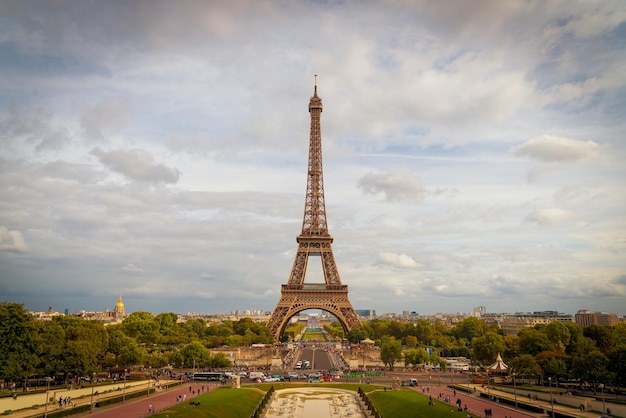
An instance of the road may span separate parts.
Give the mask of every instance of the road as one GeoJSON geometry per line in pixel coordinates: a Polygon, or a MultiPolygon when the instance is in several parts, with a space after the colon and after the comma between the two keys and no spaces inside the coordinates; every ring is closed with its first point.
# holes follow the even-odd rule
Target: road
{"type": "Polygon", "coordinates": [[[329,370],[334,366],[324,346],[311,345],[313,346],[308,346],[301,351],[300,359],[304,361],[306,360],[310,362],[312,371],[329,370]]]}

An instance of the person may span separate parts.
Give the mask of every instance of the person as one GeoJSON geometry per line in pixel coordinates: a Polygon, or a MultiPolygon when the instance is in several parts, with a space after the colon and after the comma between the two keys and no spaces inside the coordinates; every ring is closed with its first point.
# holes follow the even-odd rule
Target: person
{"type": "Polygon", "coordinates": [[[151,414],[154,412],[153,409],[153,405],[151,404],[149,404],[148,409],[148,413],[151,414]]]}

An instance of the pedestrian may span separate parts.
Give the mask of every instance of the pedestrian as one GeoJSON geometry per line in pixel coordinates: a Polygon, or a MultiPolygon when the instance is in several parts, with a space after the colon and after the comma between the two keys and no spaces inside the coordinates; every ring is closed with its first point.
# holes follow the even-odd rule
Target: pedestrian
{"type": "Polygon", "coordinates": [[[148,408],[148,412],[149,414],[153,414],[153,405],[151,404],[149,404],[148,408]]]}

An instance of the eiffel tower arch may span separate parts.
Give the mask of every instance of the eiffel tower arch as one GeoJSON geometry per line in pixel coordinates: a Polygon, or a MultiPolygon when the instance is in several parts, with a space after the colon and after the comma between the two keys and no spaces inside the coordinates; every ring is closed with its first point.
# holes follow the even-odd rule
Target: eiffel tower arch
{"type": "Polygon", "coordinates": [[[309,309],[320,309],[328,312],[336,317],[346,333],[362,325],[348,298],[348,286],[342,284],[337,268],[331,245],[334,240],[328,231],[323,183],[322,146],[320,121],[322,109],[322,100],[317,94],[317,86],[315,82],[314,95],[310,98],[309,109],[311,121],[306,195],[302,231],[297,238],[298,248],[287,284],[281,286],[281,297],[274,310],[267,325],[277,342],[292,316],[309,309]],[[310,256],[321,257],[321,261],[324,278],[324,283],[305,283],[305,277],[310,256]]]}

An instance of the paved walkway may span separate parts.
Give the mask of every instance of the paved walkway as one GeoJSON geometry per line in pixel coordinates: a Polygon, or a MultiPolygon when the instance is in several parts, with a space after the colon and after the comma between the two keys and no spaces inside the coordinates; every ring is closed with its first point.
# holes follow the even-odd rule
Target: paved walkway
{"type": "MultiPolygon", "coordinates": [[[[110,417],[143,417],[148,415],[148,407],[151,403],[155,412],[176,405],[177,395],[185,396],[188,401],[192,396],[197,396],[199,391],[207,391],[215,388],[217,383],[199,383],[178,385],[173,388],[167,389],[167,382],[162,382],[162,389],[153,388],[150,394],[139,398],[127,398],[125,402],[106,406],[101,408],[94,408],[93,413],[88,412],[72,415],[78,417],[91,415],[105,418],[110,417]]],[[[47,393],[18,394],[17,400],[9,397],[0,399],[0,413],[7,411],[13,411],[6,416],[14,418],[22,418],[43,417],[46,412],[45,402],[47,393]]],[[[71,397],[71,403],[77,406],[90,404],[92,390],[90,386],[71,390],[62,389],[49,391],[48,396],[55,401],[48,404],[47,412],[51,413],[60,409],[58,398],[71,397]]],[[[93,399],[94,403],[107,398],[120,396],[124,393],[123,384],[102,385],[95,388],[93,399]]],[[[150,382],[146,381],[128,381],[125,392],[129,394],[135,391],[145,390],[150,382]]],[[[73,406],[65,406],[62,408],[70,408],[73,406]]],[[[153,379],[150,384],[155,384],[153,379]]]]}
{"type": "MultiPolygon", "coordinates": [[[[514,394],[498,390],[493,388],[485,389],[478,385],[472,385],[476,390],[476,394],[468,394],[461,391],[457,391],[455,396],[453,389],[448,388],[430,387],[430,394],[436,399],[439,392],[444,393],[443,400],[446,396],[450,396],[450,403],[454,406],[457,398],[462,400],[463,405],[467,404],[469,412],[481,416],[485,416],[485,409],[491,408],[493,413],[492,417],[507,417],[511,418],[536,417],[546,417],[545,413],[536,413],[518,409],[517,411],[513,405],[507,405],[488,400],[480,396],[481,392],[489,395],[493,398],[499,399],[506,398],[512,400],[516,399],[514,394]]],[[[548,400],[530,400],[518,393],[517,398],[519,402],[530,403],[549,411],[553,408],[555,412],[564,412],[578,417],[597,418],[600,414],[597,412],[581,412],[578,408],[557,403],[552,406],[548,400]]]]}
{"type": "Polygon", "coordinates": [[[184,402],[188,402],[198,395],[214,389],[219,386],[214,383],[210,384],[204,383],[188,384],[154,394],[149,397],[134,398],[130,401],[123,404],[116,404],[94,410],[93,414],[88,413],[73,415],[73,417],[86,417],[91,416],[99,418],[117,418],[121,417],[128,418],[139,418],[151,415],[150,410],[157,413],[173,406],[180,402],[176,400],[184,398],[184,402]]]}

